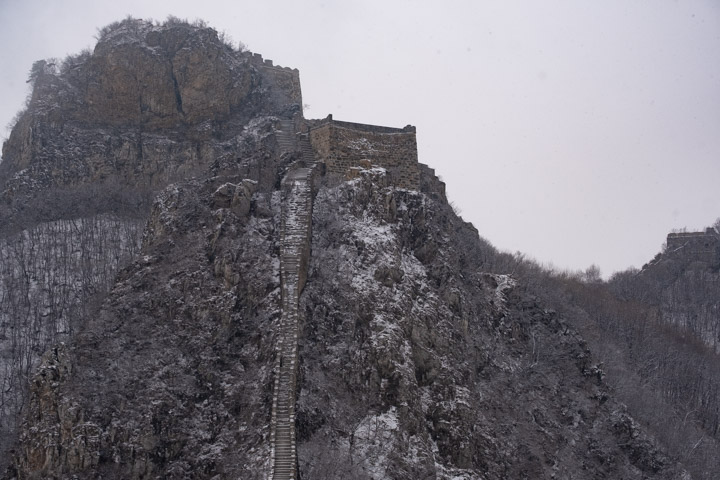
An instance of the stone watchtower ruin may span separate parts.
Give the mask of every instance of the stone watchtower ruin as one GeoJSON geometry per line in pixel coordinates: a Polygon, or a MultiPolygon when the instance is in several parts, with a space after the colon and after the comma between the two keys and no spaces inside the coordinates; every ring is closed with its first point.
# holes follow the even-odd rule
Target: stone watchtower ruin
{"type": "Polygon", "coordinates": [[[708,228],[703,232],[691,232],[669,233],[667,237],[667,252],[673,255],[684,259],[688,261],[696,261],[711,264],[717,263],[720,259],[720,234],[713,228],[708,228]]]}
{"type": "Polygon", "coordinates": [[[298,69],[279,66],[255,53],[242,53],[260,74],[275,111],[281,117],[292,121],[295,132],[306,135],[317,163],[324,165],[326,172],[350,178],[356,176],[359,168],[382,167],[387,171],[390,184],[400,188],[428,191],[445,196],[445,185],[437,178],[433,169],[418,162],[416,128],[411,125],[398,128],[334,120],[332,114],[320,120],[305,119],[302,113],[302,94],[298,69]]]}
{"type": "Polygon", "coordinates": [[[353,176],[353,170],[357,168],[382,167],[387,171],[392,184],[398,187],[410,189],[418,189],[420,182],[420,165],[418,161],[416,133],[415,127],[410,125],[403,128],[395,128],[333,120],[332,115],[328,117],[322,120],[309,122],[309,138],[318,161],[324,163],[328,172],[341,174],[347,177],[353,176]]]}

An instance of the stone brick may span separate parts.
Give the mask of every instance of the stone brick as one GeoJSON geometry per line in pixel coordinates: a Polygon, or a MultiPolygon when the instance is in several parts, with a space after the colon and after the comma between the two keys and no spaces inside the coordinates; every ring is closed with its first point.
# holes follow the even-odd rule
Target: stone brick
{"type": "Polygon", "coordinates": [[[712,264],[718,261],[720,254],[720,235],[713,228],[709,228],[704,232],[693,232],[671,233],[667,235],[667,251],[694,261],[699,261],[712,264]]]}
{"type": "Polygon", "coordinates": [[[395,128],[336,121],[329,117],[310,128],[310,140],[318,160],[325,164],[327,171],[353,177],[352,168],[375,165],[386,169],[390,176],[392,183],[399,187],[418,190],[420,185],[420,168],[418,162],[417,147],[415,127],[395,128]]]}

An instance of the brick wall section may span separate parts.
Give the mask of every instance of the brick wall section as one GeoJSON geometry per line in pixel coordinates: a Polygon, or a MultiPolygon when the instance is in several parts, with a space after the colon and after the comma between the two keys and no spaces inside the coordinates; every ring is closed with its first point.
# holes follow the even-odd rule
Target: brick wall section
{"type": "Polygon", "coordinates": [[[352,167],[365,166],[369,163],[385,168],[389,173],[392,183],[398,187],[418,190],[420,186],[420,168],[418,162],[417,147],[415,127],[395,128],[336,121],[329,118],[310,127],[310,140],[318,161],[325,163],[328,172],[350,176],[352,167]]]}
{"type": "Polygon", "coordinates": [[[272,60],[265,59],[259,54],[254,54],[249,52],[245,52],[241,54],[246,57],[259,71],[268,86],[272,91],[277,103],[280,108],[290,105],[297,105],[301,110],[302,106],[302,97],[299,73],[298,68],[291,68],[274,65],[272,60]]]}
{"type": "Polygon", "coordinates": [[[280,67],[269,67],[265,65],[261,67],[264,74],[272,79],[273,84],[279,91],[284,93],[287,97],[288,101],[287,103],[293,104],[302,105],[302,97],[298,70],[280,67]]]}
{"type": "Polygon", "coordinates": [[[422,191],[438,195],[445,200],[445,184],[435,176],[434,170],[423,164],[418,163],[416,128],[410,125],[403,128],[398,128],[332,120],[332,115],[320,120],[311,120],[302,118],[302,94],[298,69],[274,65],[272,60],[264,59],[259,53],[243,52],[237,54],[256,67],[266,87],[271,91],[275,112],[279,116],[291,116],[302,119],[294,124],[296,132],[308,133],[311,145],[318,161],[324,164],[327,172],[340,174],[350,179],[356,173],[357,167],[365,168],[375,165],[385,168],[388,172],[392,183],[398,187],[422,191]]]}
{"type": "Polygon", "coordinates": [[[425,193],[438,195],[443,201],[447,201],[446,192],[446,184],[438,178],[434,169],[423,163],[419,163],[420,175],[420,190],[425,193]]]}
{"type": "Polygon", "coordinates": [[[720,236],[713,229],[709,229],[705,232],[695,232],[673,233],[668,234],[667,239],[667,251],[686,258],[689,260],[700,261],[713,264],[717,261],[720,255],[720,236]]]}

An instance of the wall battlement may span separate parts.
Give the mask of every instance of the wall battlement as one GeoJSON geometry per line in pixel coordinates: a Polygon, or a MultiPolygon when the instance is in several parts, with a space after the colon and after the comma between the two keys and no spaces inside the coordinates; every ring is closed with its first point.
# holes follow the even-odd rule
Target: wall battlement
{"type": "Polygon", "coordinates": [[[290,72],[299,72],[298,68],[282,67],[284,66],[274,65],[273,60],[269,59],[264,59],[260,53],[243,52],[242,55],[249,59],[252,64],[257,66],[270,67],[272,68],[290,72]]]}
{"type": "Polygon", "coordinates": [[[324,163],[328,172],[351,176],[353,168],[360,167],[367,164],[380,166],[387,170],[393,184],[402,188],[420,189],[420,169],[418,161],[416,135],[415,127],[409,125],[403,128],[397,128],[338,121],[329,116],[323,120],[311,122],[309,129],[310,142],[318,160],[324,163]]]}
{"type": "Polygon", "coordinates": [[[411,125],[400,128],[334,120],[331,114],[320,120],[307,120],[302,117],[302,96],[298,69],[274,65],[272,60],[263,58],[259,53],[243,52],[238,54],[256,68],[260,74],[263,83],[271,93],[274,114],[284,118],[295,118],[296,131],[307,133],[314,153],[318,161],[324,164],[327,172],[340,174],[349,179],[358,167],[377,166],[385,168],[393,185],[403,188],[430,191],[445,196],[444,184],[435,176],[433,170],[419,164],[416,137],[416,127],[411,125]],[[295,115],[300,112],[300,121],[295,115]],[[432,178],[426,179],[429,174],[432,178]]]}
{"type": "Polygon", "coordinates": [[[292,107],[302,109],[302,94],[298,69],[274,65],[273,61],[269,59],[265,59],[258,53],[244,52],[240,55],[247,59],[251,65],[255,66],[261,74],[265,82],[273,92],[278,112],[285,110],[292,107]]]}
{"type": "Polygon", "coordinates": [[[311,130],[320,127],[324,125],[333,124],[333,125],[354,130],[375,133],[416,133],[416,126],[408,125],[402,128],[390,127],[344,121],[334,120],[332,114],[325,118],[320,120],[316,120],[310,128],[311,130]]]}

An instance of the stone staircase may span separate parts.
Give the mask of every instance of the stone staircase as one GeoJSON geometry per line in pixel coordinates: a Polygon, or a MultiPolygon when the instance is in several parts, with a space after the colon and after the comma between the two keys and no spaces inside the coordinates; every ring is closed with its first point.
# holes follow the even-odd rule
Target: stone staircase
{"type": "MultiPolygon", "coordinates": [[[[314,163],[309,141],[300,139],[300,148],[303,152],[302,163],[306,166],[297,166],[289,170],[282,182],[282,207],[281,260],[280,264],[282,299],[282,315],[277,340],[277,345],[271,431],[272,453],[272,467],[271,480],[297,480],[297,463],[295,417],[298,351],[298,330],[299,318],[298,305],[299,295],[304,285],[310,249],[310,239],[312,215],[312,176],[314,163]],[[305,151],[305,141],[309,150],[305,151]]],[[[282,120],[277,138],[280,147],[295,151],[296,140],[290,120],[282,120]]]]}
{"type": "Polygon", "coordinates": [[[293,120],[289,119],[281,119],[279,123],[279,127],[276,131],[276,139],[281,151],[291,152],[296,150],[294,126],[293,120]]]}
{"type": "Polygon", "coordinates": [[[311,167],[315,165],[315,157],[309,138],[307,134],[298,136],[297,140],[299,144],[300,151],[303,153],[301,159],[305,166],[311,167]]]}

